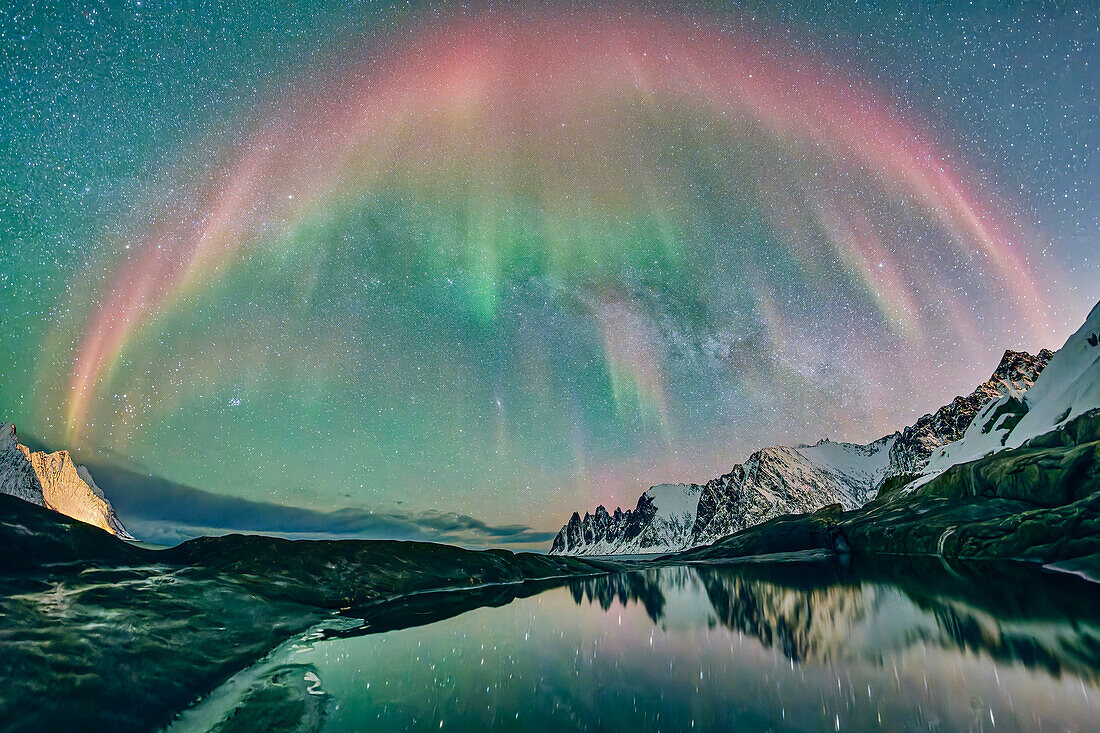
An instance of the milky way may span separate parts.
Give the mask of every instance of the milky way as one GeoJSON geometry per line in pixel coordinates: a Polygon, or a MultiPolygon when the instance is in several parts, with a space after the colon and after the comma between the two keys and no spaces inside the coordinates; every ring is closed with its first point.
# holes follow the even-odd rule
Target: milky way
{"type": "Polygon", "coordinates": [[[989,371],[1004,348],[1049,346],[1073,303],[1041,227],[997,194],[951,137],[874,80],[779,25],[713,13],[542,9],[412,14],[362,42],[327,51],[311,70],[292,70],[254,107],[234,114],[235,136],[192,139],[204,163],[165,167],[138,225],[92,244],[86,262],[104,275],[90,280],[74,268],[62,317],[46,332],[39,358],[65,367],[43,370],[38,389],[61,414],[42,431],[78,446],[103,449],[223,493],[323,507],[404,505],[548,522],[573,504],[629,502],[646,484],[669,480],[703,480],[761,444],[830,438],[874,439],[989,371]]]}

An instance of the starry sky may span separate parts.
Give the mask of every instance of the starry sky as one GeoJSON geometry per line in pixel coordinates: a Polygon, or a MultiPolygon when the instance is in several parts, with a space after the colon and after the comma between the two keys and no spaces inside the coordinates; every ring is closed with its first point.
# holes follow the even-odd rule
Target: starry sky
{"type": "Polygon", "coordinates": [[[25,432],[225,496],[324,511],[451,513],[552,530],[574,509],[631,504],[652,483],[708,480],[764,444],[879,438],[985,380],[1006,348],[1058,347],[1100,296],[1097,72],[1100,11],[1089,3],[550,3],[502,4],[171,2],[33,3],[25,0],[0,8],[0,414],[25,432]]]}

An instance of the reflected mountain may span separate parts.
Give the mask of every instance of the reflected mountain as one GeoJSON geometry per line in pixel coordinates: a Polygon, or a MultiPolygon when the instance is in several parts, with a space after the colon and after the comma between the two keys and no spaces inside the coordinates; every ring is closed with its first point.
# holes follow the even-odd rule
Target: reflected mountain
{"type": "Polygon", "coordinates": [[[1068,672],[1091,679],[1100,678],[1100,614],[1094,585],[1072,576],[1050,573],[1018,563],[977,563],[948,567],[937,559],[892,559],[888,562],[847,571],[834,562],[770,565],[713,566],[676,566],[569,580],[569,590],[576,604],[594,604],[609,612],[616,605],[640,604],[654,623],[664,628],[719,625],[751,636],[795,662],[881,661],[889,654],[915,647],[933,647],[968,652],[1042,669],[1055,676],[1068,672]]]}
{"type": "Polygon", "coordinates": [[[587,578],[570,581],[568,585],[571,593],[578,605],[585,601],[597,604],[606,611],[610,609],[616,600],[624,606],[631,602],[637,602],[643,605],[651,619],[657,622],[663,617],[666,603],[665,592],[668,585],[661,580],[671,580],[672,568],[663,572],[656,570],[629,572],[587,578]]]}

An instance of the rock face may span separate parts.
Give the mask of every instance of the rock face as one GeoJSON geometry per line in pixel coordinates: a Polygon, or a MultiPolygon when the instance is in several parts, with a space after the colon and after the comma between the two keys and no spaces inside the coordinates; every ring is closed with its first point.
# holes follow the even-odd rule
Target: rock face
{"type": "Polygon", "coordinates": [[[919,485],[954,465],[975,460],[1009,448],[1017,448],[1033,438],[1065,427],[1073,420],[1093,410],[1100,409],[1100,346],[1097,341],[1100,330],[1100,302],[1092,310],[1085,323],[1050,360],[1040,376],[1026,393],[1005,390],[997,399],[988,401],[978,412],[959,440],[936,450],[930,457],[919,485]]]}
{"type": "Polygon", "coordinates": [[[0,427],[0,493],[5,493],[50,509],[99,528],[125,539],[134,539],[123,526],[110,503],[96,485],[87,469],[74,463],[68,451],[58,451],[53,453],[33,452],[18,442],[14,425],[4,422],[0,427]]]}
{"type": "Polygon", "coordinates": [[[933,413],[920,418],[912,425],[902,430],[890,451],[890,475],[919,474],[928,464],[930,458],[935,451],[960,439],[980,409],[991,401],[1000,399],[1005,394],[1023,392],[1030,388],[1053,356],[1053,352],[1044,348],[1036,356],[1007,349],[991,378],[965,397],[959,396],[933,413]]]}
{"type": "Polygon", "coordinates": [[[707,483],[701,494],[689,546],[708,544],[720,538],[781,515],[810,511],[832,504],[840,504],[847,509],[859,507],[871,496],[885,475],[889,453],[895,442],[895,436],[888,436],[866,446],[823,441],[814,446],[796,448],[774,447],[757,451],[743,464],[736,465],[731,472],[707,483]]]}
{"type": "Polygon", "coordinates": [[[672,552],[706,544],[782,515],[808,513],[836,503],[847,511],[865,505],[890,479],[908,477],[925,472],[935,454],[962,438],[978,413],[1000,399],[1019,401],[1054,355],[1046,348],[1035,355],[1007,350],[990,378],[968,395],[959,397],[901,431],[864,445],[823,440],[812,446],[770,447],[754,452],[744,463],[735,465],[729,472],[702,485],[688,484],[681,493],[683,497],[698,496],[694,506],[674,512],[679,518],[691,514],[687,529],[682,521],[672,522],[652,506],[655,492],[662,494],[665,487],[655,487],[641,497],[635,510],[609,512],[600,505],[594,515],[575,513],[554,539],[550,553],[579,555],[672,552]]]}

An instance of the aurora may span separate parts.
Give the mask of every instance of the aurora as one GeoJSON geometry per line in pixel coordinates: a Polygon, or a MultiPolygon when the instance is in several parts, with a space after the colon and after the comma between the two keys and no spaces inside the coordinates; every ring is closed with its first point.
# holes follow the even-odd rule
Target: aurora
{"type": "MultiPolygon", "coordinates": [[[[1050,298],[1051,269],[1035,262],[1042,238],[971,175],[960,151],[873,81],[775,27],[716,14],[677,14],[621,9],[444,12],[343,50],[272,95],[277,101],[243,118],[232,144],[210,140],[210,167],[166,172],[173,184],[139,232],[101,248],[96,264],[107,273],[95,287],[75,287],[70,317],[54,330],[45,352],[70,355],[67,379],[46,387],[64,410],[64,440],[146,457],[187,423],[216,434],[260,400],[269,416],[227,439],[222,458],[183,478],[200,483],[218,475],[213,466],[244,444],[270,457],[314,433],[355,475],[336,475],[324,446],[276,491],[313,505],[333,501],[300,495],[292,482],[335,484],[322,493],[354,506],[399,500],[430,508],[444,484],[495,501],[520,494],[631,495],[635,478],[685,480],[736,457],[761,430],[770,440],[873,436],[899,426],[900,395],[942,382],[940,371],[986,359],[1004,345],[1044,343],[1061,302],[1050,298]]],[[[258,497],[271,477],[268,470],[229,491],[258,497]]],[[[150,466],[177,475],[190,473],[167,454],[150,466]]]]}
{"type": "Polygon", "coordinates": [[[0,7],[0,699],[5,731],[341,731],[1090,729],[1100,714],[1100,186],[1096,185],[1100,3],[870,0],[834,4],[801,0],[16,0],[0,7]]]}

